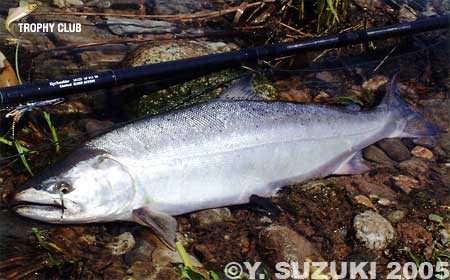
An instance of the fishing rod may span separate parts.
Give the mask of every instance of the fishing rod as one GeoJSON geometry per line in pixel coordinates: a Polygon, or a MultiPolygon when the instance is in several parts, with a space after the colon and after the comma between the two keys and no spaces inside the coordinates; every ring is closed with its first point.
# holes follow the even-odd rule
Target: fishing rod
{"type": "Polygon", "coordinates": [[[188,75],[191,79],[205,74],[262,60],[267,60],[297,54],[303,52],[334,48],[352,44],[362,43],[374,40],[440,29],[449,27],[449,16],[440,16],[415,21],[331,35],[289,43],[275,44],[229,52],[159,63],[81,75],[57,80],[42,81],[4,88],[0,88],[0,106],[7,106],[28,101],[43,100],[58,97],[62,97],[72,94],[108,88],[116,86],[135,83],[167,81],[169,79],[188,75]]]}

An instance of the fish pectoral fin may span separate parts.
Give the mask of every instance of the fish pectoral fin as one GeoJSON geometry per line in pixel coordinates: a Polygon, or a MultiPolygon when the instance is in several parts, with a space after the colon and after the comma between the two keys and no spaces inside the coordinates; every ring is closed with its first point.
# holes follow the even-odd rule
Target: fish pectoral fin
{"type": "Polygon", "coordinates": [[[169,215],[164,213],[152,210],[146,207],[142,207],[133,210],[133,217],[134,221],[140,224],[151,228],[170,249],[175,250],[175,241],[176,235],[177,223],[176,219],[169,215]]]}
{"type": "Polygon", "coordinates": [[[356,153],[355,153],[339,166],[333,173],[334,174],[338,175],[355,174],[359,174],[369,170],[369,167],[365,165],[362,161],[363,161],[362,152],[360,151],[356,153]]]}
{"type": "Polygon", "coordinates": [[[257,94],[253,86],[253,83],[251,77],[246,77],[248,78],[243,78],[238,80],[232,84],[220,95],[219,94],[218,100],[227,101],[264,101],[265,99],[257,94]]]}

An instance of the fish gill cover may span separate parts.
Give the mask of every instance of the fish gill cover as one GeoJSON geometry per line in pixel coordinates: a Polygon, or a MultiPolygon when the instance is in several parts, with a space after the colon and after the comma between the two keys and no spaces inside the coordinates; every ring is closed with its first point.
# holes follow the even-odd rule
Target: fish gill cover
{"type": "MultiPolygon", "coordinates": [[[[258,272],[265,279],[277,279],[277,263],[291,261],[378,262],[378,275],[389,276],[388,264],[413,262],[418,268],[430,264],[433,272],[449,261],[449,181],[448,30],[441,30],[331,49],[313,51],[210,73],[189,81],[190,72],[171,76],[156,82],[116,87],[73,95],[61,100],[37,101],[0,109],[0,185],[2,193],[0,235],[0,273],[2,279],[221,279],[230,274],[228,263],[261,262],[258,272]],[[374,129],[387,123],[391,133],[375,136],[374,129]],[[225,96],[246,100],[237,102],[221,101],[215,98],[226,90],[225,96]],[[403,101],[382,102],[387,93],[390,97],[400,95],[403,101]],[[302,177],[301,171],[312,169],[317,164],[324,168],[302,177]],[[25,216],[63,224],[53,225],[21,217],[16,212],[25,216]],[[353,142],[363,152],[339,153],[353,147],[353,142]],[[429,134],[438,131],[436,136],[416,138],[418,132],[429,134]],[[34,192],[21,197],[16,194],[30,188],[34,192]],[[363,142],[343,136],[360,134],[363,142]],[[216,156],[231,151],[238,151],[231,157],[216,156]],[[328,175],[361,171],[358,175],[328,175]],[[264,149],[249,149],[263,142],[264,149]],[[334,143],[325,140],[340,134],[334,143]],[[416,134],[400,134],[406,129],[416,134]],[[261,184],[276,179],[274,185],[261,184]],[[295,143],[285,150],[285,143],[295,143]]],[[[344,32],[446,15],[449,7],[447,1],[368,1],[360,0],[274,1],[48,0],[39,2],[7,0],[0,3],[0,86],[5,87],[22,83],[64,79],[77,75],[225,52],[272,43],[286,43],[344,32]]]]}

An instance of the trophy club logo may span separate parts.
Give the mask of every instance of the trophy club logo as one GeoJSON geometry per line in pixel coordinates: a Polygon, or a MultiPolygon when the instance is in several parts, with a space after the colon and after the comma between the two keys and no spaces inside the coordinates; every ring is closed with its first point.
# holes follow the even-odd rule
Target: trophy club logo
{"type": "Polygon", "coordinates": [[[18,23],[20,33],[51,33],[55,32],[64,33],[80,33],[82,28],[82,27],[81,23],[57,23],[51,22],[53,23],[18,23]]]}

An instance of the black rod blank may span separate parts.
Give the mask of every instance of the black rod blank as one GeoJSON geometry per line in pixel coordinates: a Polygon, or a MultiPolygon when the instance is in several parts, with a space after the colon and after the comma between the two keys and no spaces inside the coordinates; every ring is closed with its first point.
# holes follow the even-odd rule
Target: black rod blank
{"type": "Polygon", "coordinates": [[[4,88],[0,88],[0,105],[4,106],[34,100],[41,100],[64,96],[77,93],[107,88],[119,85],[164,80],[172,76],[177,77],[190,73],[194,73],[198,76],[247,63],[256,62],[260,60],[267,60],[303,52],[339,47],[346,45],[361,43],[379,39],[440,29],[449,27],[449,16],[440,16],[392,25],[320,37],[291,43],[271,45],[191,58],[141,66],[88,74],[57,80],[44,81],[4,88]]]}

